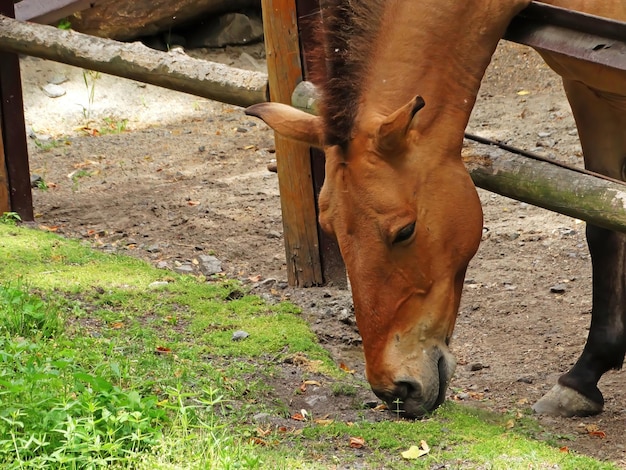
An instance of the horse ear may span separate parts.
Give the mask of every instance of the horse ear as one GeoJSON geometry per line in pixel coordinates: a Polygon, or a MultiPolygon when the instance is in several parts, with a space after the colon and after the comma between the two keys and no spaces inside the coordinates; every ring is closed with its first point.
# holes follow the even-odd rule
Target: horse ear
{"type": "Polygon", "coordinates": [[[314,147],[323,148],[323,128],[321,118],[318,117],[284,104],[269,102],[252,105],[244,111],[248,115],[257,117],[261,119],[279,134],[292,139],[306,143],[314,147]]]}
{"type": "Polygon", "coordinates": [[[376,144],[381,153],[395,149],[405,145],[406,135],[418,111],[424,107],[425,103],[422,97],[418,95],[405,105],[398,109],[386,118],[381,124],[378,129],[376,137],[376,144]]]}

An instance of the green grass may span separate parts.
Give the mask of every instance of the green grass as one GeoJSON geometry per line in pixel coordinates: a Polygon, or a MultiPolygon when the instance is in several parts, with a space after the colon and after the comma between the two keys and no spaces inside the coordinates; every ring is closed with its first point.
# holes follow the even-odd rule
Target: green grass
{"type": "Polygon", "coordinates": [[[431,468],[444,463],[452,468],[612,468],[616,467],[559,450],[533,438],[542,433],[534,420],[482,412],[449,403],[427,420],[416,422],[393,421],[344,423],[312,420],[287,426],[258,425],[252,417],[262,412],[284,423],[289,405],[276,398],[272,384],[282,361],[295,353],[303,354],[325,375],[334,396],[354,396],[363,385],[336,367],[292,304],[268,305],[235,281],[208,281],[152,268],[136,259],[99,253],[76,241],[64,240],[53,234],[16,227],[10,216],[0,226],[0,347],[0,469],[124,468],[131,469],[329,468],[335,465],[359,465],[363,468],[431,468]],[[404,459],[400,453],[423,440],[430,446],[430,453],[414,461],[404,459]],[[232,341],[232,333],[242,328],[251,335],[243,341],[232,341]],[[353,437],[363,438],[364,447],[354,449],[349,444],[353,437]]]}

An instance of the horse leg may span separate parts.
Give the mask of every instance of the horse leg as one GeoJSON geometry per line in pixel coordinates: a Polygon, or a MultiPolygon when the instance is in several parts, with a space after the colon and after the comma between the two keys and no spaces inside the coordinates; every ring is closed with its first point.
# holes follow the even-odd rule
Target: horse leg
{"type": "MultiPolygon", "coordinates": [[[[626,349],[626,335],[624,327],[626,320],[626,234],[608,230],[588,224],[586,234],[592,262],[592,277],[593,285],[591,326],[583,352],[574,366],[558,379],[558,384],[532,407],[537,413],[564,416],[583,416],[599,413],[603,408],[604,400],[597,384],[602,375],[610,369],[621,369],[626,349]]],[[[626,180],[626,97],[596,91],[579,82],[564,80],[564,85],[578,128],[586,166],[590,170],[621,180],[626,180]]]]}

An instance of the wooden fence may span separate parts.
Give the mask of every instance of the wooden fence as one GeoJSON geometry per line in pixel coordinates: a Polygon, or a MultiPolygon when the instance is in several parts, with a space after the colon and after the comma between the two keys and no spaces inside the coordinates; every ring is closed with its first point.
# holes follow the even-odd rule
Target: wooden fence
{"type": "MultiPolygon", "coordinates": [[[[14,20],[13,0],[0,1],[0,72],[0,212],[15,211],[25,220],[33,220],[32,201],[20,83],[18,54],[27,54],[158,85],[241,106],[269,100],[295,105],[313,112],[314,89],[307,80],[310,39],[315,23],[320,20],[319,0],[262,0],[268,73],[249,72],[190,58],[172,60],[170,54],[149,50],[138,44],[127,44],[14,20]],[[143,62],[136,57],[148,55],[149,59],[143,62]]],[[[509,154],[492,160],[480,158],[468,163],[468,168],[477,186],[609,228],[626,232],[626,185],[576,168],[569,168],[550,162],[509,154]]],[[[323,180],[323,156],[317,151],[276,135],[276,153],[289,283],[296,286],[322,285],[329,282],[340,286],[346,284],[345,271],[336,244],[318,229],[316,199],[323,180]]],[[[508,39],[542,49],[553,50],[626,71],[626,25],[568,11],[534,4],[514,21],[508,33],[508,39]],[[595,48],[598,43],[612,47],[595,48]]]]}

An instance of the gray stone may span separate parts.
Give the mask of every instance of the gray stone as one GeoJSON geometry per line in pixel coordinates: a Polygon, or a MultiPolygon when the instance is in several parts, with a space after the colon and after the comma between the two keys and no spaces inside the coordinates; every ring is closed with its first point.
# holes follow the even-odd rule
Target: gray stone
{"type": "Polygon", "coordinates": [[[49,97],[52,98],[57,98],[66,94],[66,90],[62,87],[61,86],[50,83],[49,83],[42,87],[43,92],[49,97]]]}
{"type": "Polygon", "coordinates": [[[180,266],[176,266],[174,267],[174,271],[180,274],[193,274],[194,270],[193,266],[189,264],[181,264],[180,266]]]}
{"type": "Polygon", "coordinates": [[[220,260],[214,256],[210,255],[199,255],[198,258],[200,271],[205,275],[208,276],[222,272],[222,264],[220,260]]]}
{"type": "Polygon", "coordinates": [[[155,289],[163,287],[168,285],[169,283],[166,281],[157,281],[150,283],[148,286],[148,288],[153,289],[155,289]]]}
{"type": "Polygon", "coordinates": [[[234,332],[232,338],[233,341],[239,341],[245,339],[250,336],[246,331],[242,330],[238,330],[234,332]]]}
{"type": "Polygon", "coordinates": [[[48,80],[48,83],[56,85],[61,85],[61,84],[66,82],[69,80],[67,76],[63,74],[57,74],[53,76],[48,80]]]}

